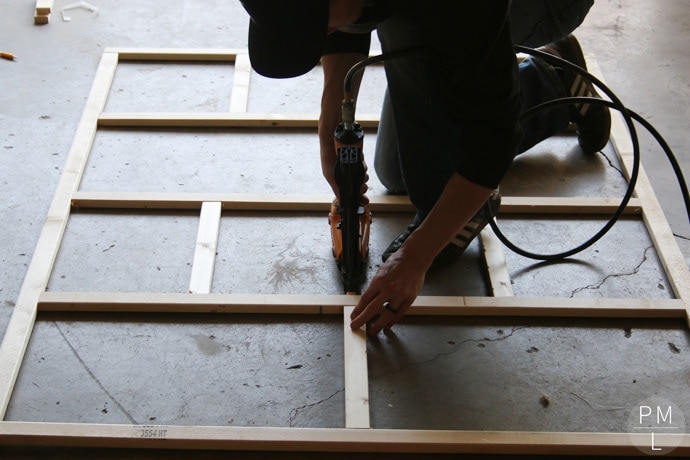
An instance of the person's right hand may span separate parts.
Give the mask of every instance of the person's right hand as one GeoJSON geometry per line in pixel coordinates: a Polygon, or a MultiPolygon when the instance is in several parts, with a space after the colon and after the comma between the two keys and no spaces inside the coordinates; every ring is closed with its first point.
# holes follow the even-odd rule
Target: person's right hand
{"type": "Polygon", "coordinates": [[[375,336],[382,330],[388,330],[403,317],[418,295],[424,283],[426,271],[428,267],[401,248],[390,256],[386,262],[380,266],[376,274],[355,308],[351,314],[351,328],[355,330],[370,322],[367,332],[368,336],[375,336]]]}

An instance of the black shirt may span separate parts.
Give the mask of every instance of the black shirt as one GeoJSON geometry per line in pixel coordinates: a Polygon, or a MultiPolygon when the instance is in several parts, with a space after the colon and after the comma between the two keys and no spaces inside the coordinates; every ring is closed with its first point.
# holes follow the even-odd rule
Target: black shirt
{"type": "MultiPolygon", "coordinates": [[[[378,0],[369,3],[368,16],[362,21],[376,23],[396,14],[408,15],[420,27],[429,52],[437,63],[432,77],[448,96],[445,110],[462,133],[458,142],[456,171],[467,179],[484,186],[495,188],[512,164],[521,136],[518,120],[521,112],[515,55],[507,18],[509,1],[473,2],[458,4],[443,1],[427,2],[400,0],[390,3],[386,0],[378,0]]],[[[353,52],[368,55],[371,38],[370,33],[350,33],[339,31],[329,35],[324,50],[324,54],[353,52]]]]}

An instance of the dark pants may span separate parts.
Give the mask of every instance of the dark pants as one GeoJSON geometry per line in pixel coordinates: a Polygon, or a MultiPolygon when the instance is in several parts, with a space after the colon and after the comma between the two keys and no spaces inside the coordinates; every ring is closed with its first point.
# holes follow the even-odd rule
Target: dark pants
{"type": "MultiPolygon", "coordinates": [[[[408,193],[418,212],[418,222],[424,218],[438,198],[448,178],[455,172],[454,167],[457,149],[447,131],[452,128],[435,113],[419,113],[423,105],[406,100],[396,104],[396,117],[406,119],[408,126],[413,119],[436,120],[430,132],[416,133],[403,139],[398,139],[389,92],[386,90],[377,137],[374,165],[377,175],[384,186],[392,193],[408,193]],[[399,152],[399,141],[413,152],[399,152]],[[434,138],[433,151],[425,143],[434,138]],[[425,148],[424,156],[419,154],[425,148]],[[415,141],[423,145],[415,146],[415,141]]],[[[532,47],[545,45],[565,36],[581,24],[593,3],[593,0],[513,0],[510,7],[511,34],[514,43],[532,47]]],[[[518,75],[523,111],[544,102],[567,95],[557,72],[542,60],[529,57],[518,65],[518,75]]],[[[522,124],[523,135],[518,154],[565,129],[570,123],[569,108],[564,106],[541,112],[522,124]]],[[[384,23],[379,26],[378,33],[384,49],[401,49],[415,45],[415,35],[406,29],[406,23],[384,23]]],[[[418,74],[408,68],[390,77],[410,80],[425,79],[425,69],[420,68],[418,74]]]]}

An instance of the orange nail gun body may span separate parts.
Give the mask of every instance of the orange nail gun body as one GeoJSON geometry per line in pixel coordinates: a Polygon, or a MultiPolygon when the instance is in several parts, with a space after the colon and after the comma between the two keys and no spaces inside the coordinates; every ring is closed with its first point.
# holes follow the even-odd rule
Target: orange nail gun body
{"type": "Polygon", "coordinates": [[[362,192],[366,179],[366,167],[363,155],[363,144],[364,132],[358,123],[339,123],[334,135],[336,155],[335,177],[340,193],[340,199],[333,201],[329,217],[333,247],[333,254],[339,266],[346,293],[359,293],[360,287],[364,279],[368,254],[368,248],[371,217],[367,204],[362,203],[362,192]]]}

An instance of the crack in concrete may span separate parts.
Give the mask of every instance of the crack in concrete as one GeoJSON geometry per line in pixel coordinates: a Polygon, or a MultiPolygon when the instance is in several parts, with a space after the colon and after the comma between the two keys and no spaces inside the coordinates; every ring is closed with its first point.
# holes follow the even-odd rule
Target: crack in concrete
{"type": "Polygon", "coordinates": [[[678,238],[683,240],[690,241],[690,237],[688,237],[674,233],[673,232],[674,237],[678,238]]]}
{"type": "Polygon", "coordinates": [[[600,282],[577,288],[571,292],[570,298],[574,298],[576,294],[585,290],[595,290],[601,288],[609,279],[614,278],[618,278],[626,276],[631,276],[637,274],[640,270],[642,266],[648,259],[647,254],[649,250],[655,247],[651,245],[644,249],[643,259],[635,266],[631,272],[619,273],[610,274],[604,277],[600,282]]]}
{"type": "Polygon", "coordinates": [[[599,152],[606,160],[611,168],[615,170],[619,173],[622,178],[627,180],[625,175],[622,169],[618,166],[603,152],[599,152]]]}
{"type": "Polygon", "coordinates": [[[321,400],[314,403],[308,404],[295,408],[290,411],[289,420],[289,427],[293,427],[293,423],[299,412],[307,408],[316,406],[321,404],[331,399],[336,396],[336,395],[345,391],[344,389],[340,389],[335,392],[329,396],[321,400]]]}
{"type": "MultiPolygon", "coordinates": [[[[621,177],[627,181],[627,177],[625,175],[623,169],[618,166],[602,151],[599,152],[606,160],[611,168],[615,170],[619,173],[621,177]]],[[[687,241],[690,241],[690,237],[688,237],[675,233],[673,233],[674,237],[687,241]]]]}
{"type": "Polygon", "coordinates": [[[613,411],[624,410],[626,407],[618,406],[609,406],[596,403],[591,401],[580,395],[576,393],[571,391],[570,393],[583,401],[593,409],[600,411],[613,411]]]}
{"type": "Polygon", "coordinates": [[[435,356],[427,360],[415,362],[411,362],[394,370],[380,374],[371,376],[372,379],[381,377],[395,373],[400,372],[403,368],[407,367],[423,365],[430,363],[442,357],[454,354],[456,352],[464,345],[468,343],[474,343],[497,342],[506,340],[514,335],[517,331],[528,328],[525,326],[518,326],[512,328],[508,334],[504,334],[502,330],[499,330],[500,337],[492,338],[484,337],[480,339],[467,339],[453,345],[453,347],[450,351],[436,354],[435,356]]]}
{"type": "MultiPolygon", "coordinates": [[[[447,352],[439,353],[432,358],[427,360],[416,362],[412,362],[393,371],[377,375],[369,375],[372,379],[384,376],[401,370],[405,367],[428,364],[444,356],[450,355],[456,352],[465,344],[475,342],[475,343],[496,342],[506,340],[514,335],[518,331],[526,328],[526,326],[520,326],[511,328],[510,332],[506,334],[501,330],[498,331],[499,337],[492,338],[484,337],[480,339],[470,339],[464,340],[459,343],[454,344],[453,349],[447,352]]],[[[307,408],[316,406],[325,402],[331,399],[338,394],[344,392],[344,389],[340,389],[329,396],[321,400],[314,403],[308,404],[292,409],[289,416],[289,427],[293,427],[293,423],[299,412],[307,408]]]]}
{"type": "Polygon", "coordinates": [[[53,321],[53,323],[75,357],[82,366],[86,372],[98,386],[118,408],[133,424],[137,425],[139,424],[118,401],[105,387],[91,370],[81,357],[75,347],[71,343],[56,321],[53,321]]]}

